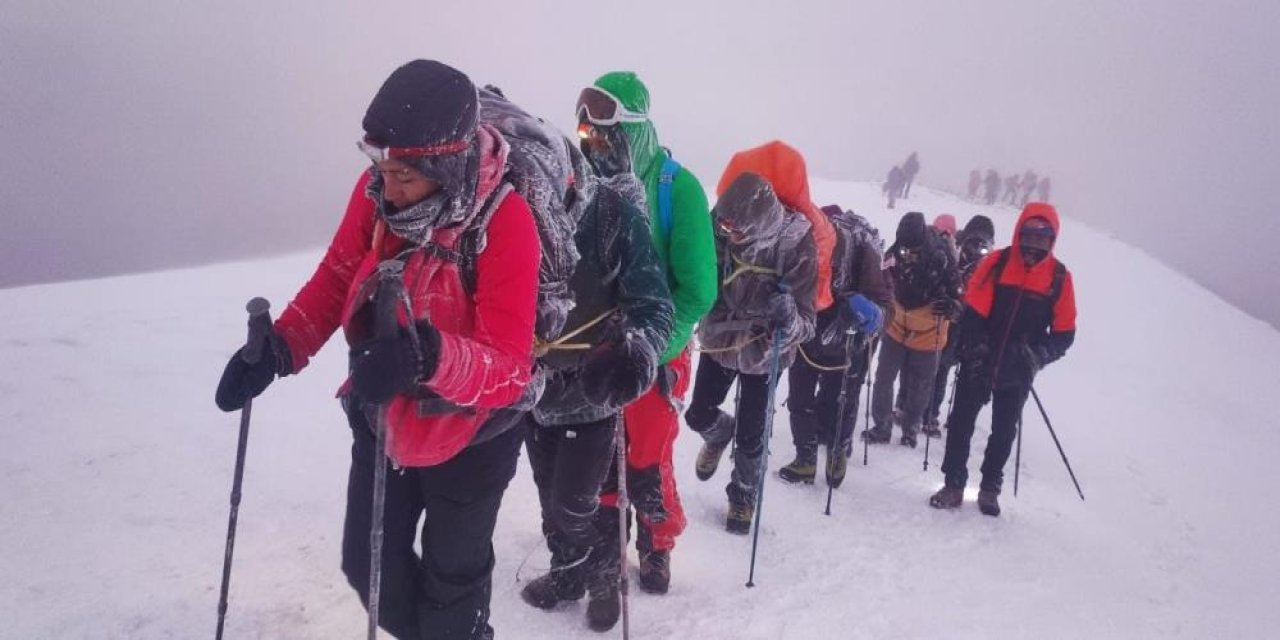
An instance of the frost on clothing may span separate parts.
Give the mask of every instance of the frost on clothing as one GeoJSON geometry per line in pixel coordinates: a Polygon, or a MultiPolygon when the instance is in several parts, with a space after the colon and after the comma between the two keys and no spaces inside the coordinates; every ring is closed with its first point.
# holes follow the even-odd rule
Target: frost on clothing
{"type": "Polygon", "coordinates": [[[560,348],[554,347],[537,362],[548,380],[543,396],[533,410],[534,419],[541,425],[571,425],[597,421],[614,414],[640,394],[624,399],[615,406],[597,406],[588,401],[583,388],[582,372],[592,348],[613,343],[625,345],[626,351],[648,375],[641,392],[652,384],[658,361],[670,338],[673,313],[665,275],[650,241],[647,217],[627,200],[607,188],[598,188],[580,223],[575,238],[581,258],[572,279],[572,288],[576,303],[568,318],[567,332],[581,331],[560,348]],[[585,345],[580,350],[571,345],[585,345]]]}
{"type": "MultiPolygon", "coordinates": [[[[659,189],[662,165],[667,153],[660,145],[654,124],[648,119],[642,122],[623,122],[618,125],[626,134],[634,173],[643,184],[654,245],[661,263],[665,266],[675,312],[671,341],[659,361],[666,363],[679,356],[690,340],[695,326],[714,305],[717,293],[714,236],[705,192],[695,175],[684,166],[672,177],[670,231],[664,234],[659,223],[659,189]]],[[[650,104],[648,88],[632,72],[611,72],[597,79],[595,86],[612,93],[632,112],[649,113],[650,104]]]]}
{"type": "Polygon", "coordinates": [[[757,174],[745,173],[732,183],[717,203],[713,215],[731,224],[742,241],[736,244],[726,237],[717,237],[717,253],[721,274],[720,296],[700,326],[698,336],[705,355],[731,370],[749,374],[765,374],[769,369],[771,321],[767,317],[770,302],[776,295],[794,296],[797,312],[784,327],[780,367],[788,367],[794,356],[795,348],[813,335],[815,319],[814,299],[816,251],[808,222],[804,216],[787,210],[779,200],[771,185],[757,174]]]}
{"type": "Polygon", "coordinates": [[[536,325],[537,335],[544,340],[554,339],[563,331],[568,313],[573,306],[573,297],[568,284],[579,257],[573,238],[579,221],[594,196],[596,185],[585,159],[575,145],[555,129],[496,93],[483,88],[479,93],[479,120],[500,132],[510,145],[505,177],[526,200],[537,219],[542,253],[538,269],[538,315],[536,325]]]}
{"type": "Polygon", "coordinates": [[[808,289],[815,294],[814,307],[819,311],[828,308],[833,302],[831,291],[831,261],[836,242],[836,234],[830,222],[811,200],[806,165],[803,157],[795,148],[776,140],[757,147],[736,153],[722,175],[716,191],[722,196],[733,181],[740,175],[747,172],[757,174],[770,183],[779,201],[789,209],[804,216],[810,224],[816,255],[815,268],[816,288],[808,289]]]}
{"type": "MultiPolygon", "coordinates": [[[[352,346],[372,333],[358,304],[380,260],[406,252],[405,285],[416,320],[429,320],[442,335],[436,373],[423,383],[415,397],[398,396],[388,405],[389,455],[402,466],[430,466],[448,459],[469,443],[492,409],[508,405],[522,394],[530,374],[539,251],[536,226],[524,200],[511,192],[488,206],[493,211],[476,217],[488,219],[486,248],[476,257],[476,285],[473,295],[464,287],[457,264],[422,250],[392,233],[375,233],[377,205],[364,194],[372,172],[365,172],[358,180],[341,225],[315,273],[276,322],[276,331],[288,342],[296,371],[303,369],[340,325],[352,346]]],[[[430,239],[444,247],[454,246],[466,229],[459,225],[435,230],[430,239]]],[[[410,323],[401,307],[401,324],[410,323]]]]}

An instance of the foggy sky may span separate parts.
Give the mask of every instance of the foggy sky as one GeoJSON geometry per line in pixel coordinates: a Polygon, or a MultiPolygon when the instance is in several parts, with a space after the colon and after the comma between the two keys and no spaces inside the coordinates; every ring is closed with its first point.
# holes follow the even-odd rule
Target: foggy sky
{"type": "MultiPolygon", "coordinates": [[[[877,180],[912,150],[920,152],[923,184],[961,190],[971,168],[1052,175],[1055,202],[1063,214],[1105,229],[1173,265],[1254,314],[1280,325],[1280,198],[1273,181],[1280,142],[1280,57],[1269,47],[1280,26],[1280,3],[1265,1],[948,0],[918,1],[574,3],[570,2],[298,2],[291,8],[241,0],[172,3],[0,0],[0,213],[0,286],[196,264],[319,246],[333,233],[364,159],[355,148],[364,109],[384,77],[399,64],[416,57],[443,59],[570,131],[577,92],[605,70],[633,69],[649,84],[660,139],[711,186],[732,152],[777,137],[806,153],[814,176],[877,180]]],[[[1134,291],[1134,304],[1159,304],[1134,291]]],[[[1066,255],[1068,265],[1091,256],[1066,255]]]]}

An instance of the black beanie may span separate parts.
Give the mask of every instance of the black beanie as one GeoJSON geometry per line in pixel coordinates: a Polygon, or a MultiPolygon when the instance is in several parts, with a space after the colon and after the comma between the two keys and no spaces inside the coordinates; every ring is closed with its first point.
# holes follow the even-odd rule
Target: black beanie
{"type": "Polygon", "coordinates": [[[368,141],[378,146],[426,148],[433,150],[423,155],[454,153],[466,149],[477,127],[478,115],[478,98],[476,88],[465,74],[441,62],[418,59],[399,67],[387,79],[372,100],[363,119],[363,125],[368,141]]]}
{"type": "Polygon", "coordinates": [[[927,226],[923,214],[919,212],[909,212],[903,216],[899,223],[896,233],[896,244],[906,248],[912,248],[923,245],[927,226]]]}
{"type": "Polygon", "coordinates": [[[973,237],[975,236],[983,238],[989,242],[993,242],[995,235],[994,225],[991,219],[983,215],[974,215],[966,224],[960,235],[963,238],[973,237]]]}

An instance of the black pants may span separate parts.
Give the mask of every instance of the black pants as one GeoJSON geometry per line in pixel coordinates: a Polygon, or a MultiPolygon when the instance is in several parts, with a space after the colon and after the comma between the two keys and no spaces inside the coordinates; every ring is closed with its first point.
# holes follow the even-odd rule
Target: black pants
{"type": "Polygon", "coordinates": [[[964,488],[968,478],[967,463],[976,420],[981,409],[988,401],[992,401],[992,424],[981,468],[982,477],[980,488],[999,493],[1003,480],[1003,470],[1015,441],[1023,407],[1028,397],[1030,386],[1024,385],[1000,388],[992,392],[987,376],[983,376],[977,381],[962,380],[958,383],[954,407],[948,417],[945,455],[942,468],[947,486],[964,488]]]}
{"type": "Polygon", "coordinates": [[[837,371],[822,371],[799,358],[789,369],[789,395],[787,401],[790,416],[793,441],[798,454],[816,451],[818,445],[830,446],[833,440],[833,427],[839,421],[839,445],[848,449],[851,445],[859,407],[859,391],[866,378],[867,354],[866,349],[854,352],[849,368],[837,371]],[[843,415],[839,409],[842,383],[846,394],[843,415]]]}
{"type": "Polygon", "coordinates": [[[611,416],[600,421],[570,426],[542,426],[527,417],[526,444],[541,507],[542,528],[551,556],[551,570],[568,572],[564,577],[577,580],[607,577],[616,563],[619,549],[612,537],[618,530],[598,519],[599,496],[614,457],[617,416],[611,416]]]}
{"type": "MultiPolygon", "coordinates": [[[[379,625],[398,639],[473,640],[491,638],[493,631],[488,624],[494,554],[491,540],[503,494],[516,469],[521,438],[518,430],[511,430],[485,443],[467,448],[445,463],[425,468],[388,469],[385,507],[379,625]],[[421,536],[422,558],[414,552],[419,520],[425,515],[421,536]]],[[[353,440],[343,541],[342,569],[364,604],[368,604],[371,508],[376,443],[361,406],[357,405],[348,411],[353,440]]]]}
{"type": "Polygon", "coordinates": [[[702,357],[699,361],[690,405],[685,414],[686,421],[693,431],[703,434],[711,430],[720,414],[719,405],[724,402],[736,378],[741,382],[735,409],[734,432],[725,436],[735,442],[734,457],[734,470],[727,490],[732,500],[740,500],[753,494],[758,483],[764,451],[764,432],[768,409],[769,374],[743,374],[722,366],[711,357],[702,357]]]}
{"type": "Polygon", "coordinates": [[[930,401],[926,409],[923,423],[931,425],[938,425],[941,412],[941,406],[946,394],[948,382],[955,360],[956,340],[955,333],[954,329],[950,334],[948,343],[944,348],[941,355],[930,401]]]}

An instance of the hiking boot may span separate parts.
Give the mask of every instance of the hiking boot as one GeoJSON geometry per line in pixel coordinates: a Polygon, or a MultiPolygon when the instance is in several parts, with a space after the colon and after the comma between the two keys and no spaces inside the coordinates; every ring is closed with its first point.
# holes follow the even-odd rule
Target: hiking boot
{"type": "Polygon", "coordinates": [[[778,473],[780,478],[789,483],[796,483],[813,484],[816,476],[816,450],[797,451],[796,458],[790,463],[780,469],[778,473]]]}
{"type": "Polygon", "coordinates": [[[980,511],[985,515],[995,517],[1000,515],[1001,510],[998,501],[998,492],[982,489],[978,493],[977,501],[980,511]]]}
{"type": "Polygon", "coordinates": [[[611,572],[591,581],[589,600],[586,613],[589,628],[598,632],[605,632],[611,630],[616,624],[620,616],[621,610],[618,577],[611,572]]]}
{"type": "Polygon", "coordinates": [[[727,490],[729,498],[729,508],[726,520],[726,531],[733,534],[744,535],[749,534],[754,514],[754,495],[750,490],[731,484],[727,490]]]}
{"type": "Polygon", "coordinates": [[[521,596],[524,601],[531,605],[541,609],[548,610],[552,609],[561,602],[575,601],[581,599],[586,593],[586,588],[582,581],[571,578],[564,570],[554,570],[529,582],[521,591],[521,596]]]}
{"type": "Polygon", "coordinates": [[[882,444],[890,442],[891,438],[891,433],[890,429],[884,428],[878,426],[868,429],[864,429],[861,435],[862,439],[867,442],[873,444],[882,444]]]}
{"type": "Polygon", "coordinates": [[[833,488],[839,488],[844,480],[847,471],[848,451],[845,447],[841,446],[833,450],[829,450],[828,454],[826,472],[826,479],[829,486],[833,488]]]}
{"type": "Polygon", "coordinates": [[[937,509],[954,509],[960,507],[963,501],[963,487],[948,486],[943,487],[930,497],[929,502],[930,506],[937,509]]]}
{"type": "Polygon", "coordinates": [[[935,422],[936,423],[925,423],[922,427],[921,431],[925,434],[926,437],[933,438],[937,438],[941,437],[941,428],[939,424],[935,422]]]}
{"type": "Polygon", "coordinates": [[[912,433],[904,433],[900,439],[900,444],[904,446],[908,446],[912,448],[916,448],[917,444],[917,438],[916,434],[912,433]]]}
{"type": "Polygon", "coordinates": [[[732,439],[735,424],[734,417],[721,411],[710,428],[701,433],[705,441],[698,454],[696,461],[695,472],[699,480],[705,481],[709,479],[715,474],[722,456],[732,439]]]}
{"type": "Polygon", "coordinates": [[[656,594],[666,594],[669,588],[670,576],[670,551],[661,550],[640,553],[639,584],[641,589],[647,593],[656,594]]]}

